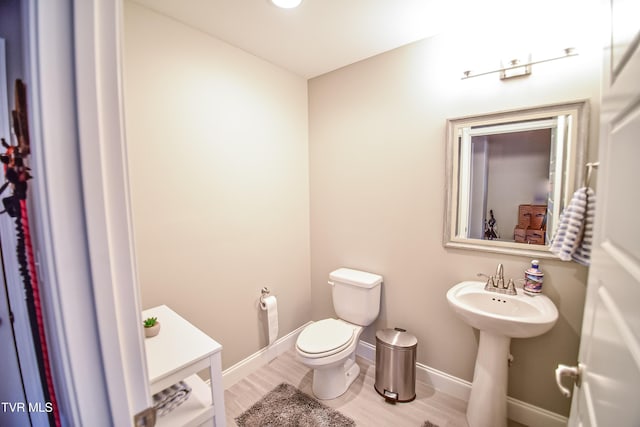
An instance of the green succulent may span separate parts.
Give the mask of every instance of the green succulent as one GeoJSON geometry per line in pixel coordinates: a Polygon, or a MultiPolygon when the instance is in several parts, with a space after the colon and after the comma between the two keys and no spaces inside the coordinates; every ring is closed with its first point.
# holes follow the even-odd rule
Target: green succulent
{"type": "Polygon", "coordinates": [[[143,323],[145,328],[153,327],[157,322],[157,317],[150,317],[146,319],[145,319],[143,323]]]}

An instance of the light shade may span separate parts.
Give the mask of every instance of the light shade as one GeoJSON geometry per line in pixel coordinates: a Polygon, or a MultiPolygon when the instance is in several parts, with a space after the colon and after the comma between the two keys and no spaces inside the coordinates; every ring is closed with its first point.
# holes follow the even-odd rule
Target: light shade
{"type": "Polygon", "coordinates": [[[303,0],[271,0],[272,3],[277,6],[281,8],[294,8],[300,5],[302,1],[303,0]]]}

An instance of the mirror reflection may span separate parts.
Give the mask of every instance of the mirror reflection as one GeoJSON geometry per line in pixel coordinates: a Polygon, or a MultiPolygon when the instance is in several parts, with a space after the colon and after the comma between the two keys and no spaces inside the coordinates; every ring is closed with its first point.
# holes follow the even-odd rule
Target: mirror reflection
{"type": "Polygon", "coordinates": [[[445,246],[480,249],[502,252],[506,251],[535,252],[538,257],[547,250],[563,208],[576,187],[584,155],[586,124],[586,102],[573,103],[449,120],[447,146],[448,199],[445,220],[445,246]]]}

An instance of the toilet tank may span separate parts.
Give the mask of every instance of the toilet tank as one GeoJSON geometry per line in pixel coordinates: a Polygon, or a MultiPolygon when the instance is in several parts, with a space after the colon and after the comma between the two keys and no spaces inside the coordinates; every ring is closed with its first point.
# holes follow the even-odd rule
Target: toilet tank
{"type": "Polygon", "coordinates": [[[345,268],[340,268],[330,273],[330,279],[328,283],[332,286],[332,294],[334,309],[339,318],[354,324],[365,326],[370,325],[377,317],[379,313],[380,305],[381,286],[383,278],[379,275],[362,271],[345,268]]]}

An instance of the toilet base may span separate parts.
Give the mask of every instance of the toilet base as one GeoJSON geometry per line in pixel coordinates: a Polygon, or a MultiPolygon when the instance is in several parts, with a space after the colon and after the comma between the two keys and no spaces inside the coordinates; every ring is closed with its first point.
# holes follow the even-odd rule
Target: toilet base
{"type": "Polygon", "coordinates": [[[336,398],[345,393],[358,376],[360,371],[360,367],[355,361],[355,352],[343,363],[339,363],[334,366],[328,366],[314,369],[312,385],[313,394],[319,399],[324,400],[328,400],[336,398]]]}

